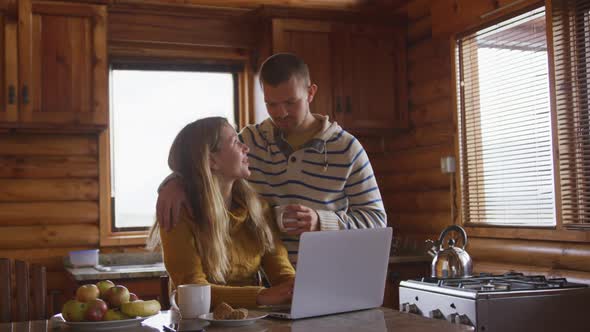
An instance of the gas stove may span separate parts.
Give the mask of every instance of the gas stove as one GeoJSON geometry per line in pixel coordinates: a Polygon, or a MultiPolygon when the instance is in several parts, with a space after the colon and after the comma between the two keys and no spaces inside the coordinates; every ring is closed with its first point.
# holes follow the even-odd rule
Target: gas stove
{"type": "Polygon", "coordinates": [[[454,323],[474,326],[477,331],[590,331],[590,289],[587,285],[568,282],[565,278],[548,279],[543,276],[532,276],[519,273],[509,273],[501,275],[482,274],[474,277],[449,279],[424,278],[404,281],[400,282],[400,311],[416,314],[431,318],[448,320],[454,323]]]}

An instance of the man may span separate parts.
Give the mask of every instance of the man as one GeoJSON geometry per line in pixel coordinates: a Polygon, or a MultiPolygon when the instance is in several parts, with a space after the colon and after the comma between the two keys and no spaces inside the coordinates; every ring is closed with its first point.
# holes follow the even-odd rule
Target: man
{"type": "MultiPolygon", "coordinates": [[[[387,222],[382,200],[368,157],[359,141],[326,116],[311,113],[310,105],[319,87],[311,82],[307,65],[294,54],[280,53],[269,57],[261,67],[260,80],[269,117],[260,124],[246,126],[240,134],[240,140],[248,146],[251,175],[249,181],[256,191],[273,205],[288,205],[283,218],[298,220],[284,223],[285,228],[290,229],[284,239],[291,259],[296,258],[299,234],[310,231],[386,227],[387,222]]],[[[162,185],[157,204],[158,219],[165,228],[171,228],[170,211],[174,220],[184,199],[180,178],[162,185]]]]}

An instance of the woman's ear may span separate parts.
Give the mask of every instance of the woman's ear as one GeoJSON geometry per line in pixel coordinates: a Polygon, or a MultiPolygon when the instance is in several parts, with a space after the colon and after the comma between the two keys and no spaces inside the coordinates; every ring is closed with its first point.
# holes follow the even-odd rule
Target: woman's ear
{"type": "Polygon", "coordinates": [[[212,171],[215,171],[219,169],[219,164],[216,157],[213,153],[211,153],[209,159],[209,166],[212,171]]]}

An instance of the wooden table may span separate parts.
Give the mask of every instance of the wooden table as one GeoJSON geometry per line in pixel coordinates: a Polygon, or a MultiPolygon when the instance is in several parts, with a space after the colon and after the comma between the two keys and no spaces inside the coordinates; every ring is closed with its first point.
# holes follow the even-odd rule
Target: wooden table
{"type": "MultiPolygon", "coordinates": [[[[445,321],[426,318],[412,314],[403,313],[387,308],[378,308],[369,310],[291,321],[266,318],[260,320],[249,326],[229,327],[210,325],[205,328],[206,331],[284,332],[296,331],[307,332],[319,331],[323,332],[340,331],[355,331],[378,332],[393,331],[397,332],[404,331],[431,331],[436,332],[475,331],[472,327],[461,325],[455,325],[445,321]]],[[[0,324],[0,332],[45,332],[70,331],[69,327],[49,321],[37,321],[0,324]]],[[[164,312],[145,321],[143,326],[134,328],[128,328],[124,331],[138,332],[147,331],[163,331],[162,326],[171,322],[171,316],[169,310],[164,312]]]]}

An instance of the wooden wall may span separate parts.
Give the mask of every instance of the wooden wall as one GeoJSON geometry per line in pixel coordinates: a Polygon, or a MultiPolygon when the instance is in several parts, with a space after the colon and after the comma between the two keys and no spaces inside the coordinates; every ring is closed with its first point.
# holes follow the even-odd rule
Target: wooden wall
{"type": "Polygon", "coordinates": [[[48,289],[53,290],[63,290],[65,277],[62,259],[69,251],[99,247],[98,210],[98,190],[97,139],[95,135],[52,135],[0,133],[0,257],[14,258],[44,265],[48,270],[48,289]]]}
{"type": "MultiPolygon", "coordinates": [[[[452,34],[479,23],[480,15],[512,1],[470,0],[412,0],[404,9],[409,16],[408,37],[408,65],[409,105],[411,128],[409,132],[398,135],[388,144],[391,167],[380,176],[380,184],[385,192],[385,199],[389,212],[390,221],[398,231],[399,236],[420,244],[425,239],[437,236],[440,231],[452,223],[450,208],[451,204],[449,178],[440,172],[440,157],[455,154],[454,92],[453,85],[451,40],[452,34]]],[[[529,240],[517,235],[510,239],[492,238],[479,231],[478,236],[471,236],[468,250],[472,257],[476,272],[502,273],[513,270],[529,273],[537,273],[558,277],[567,277],[573,281],[590,282],[590,242],[582,240],[576,243],[559,240],[559,236],[550,236],[543,240],[529,240]]]]}

